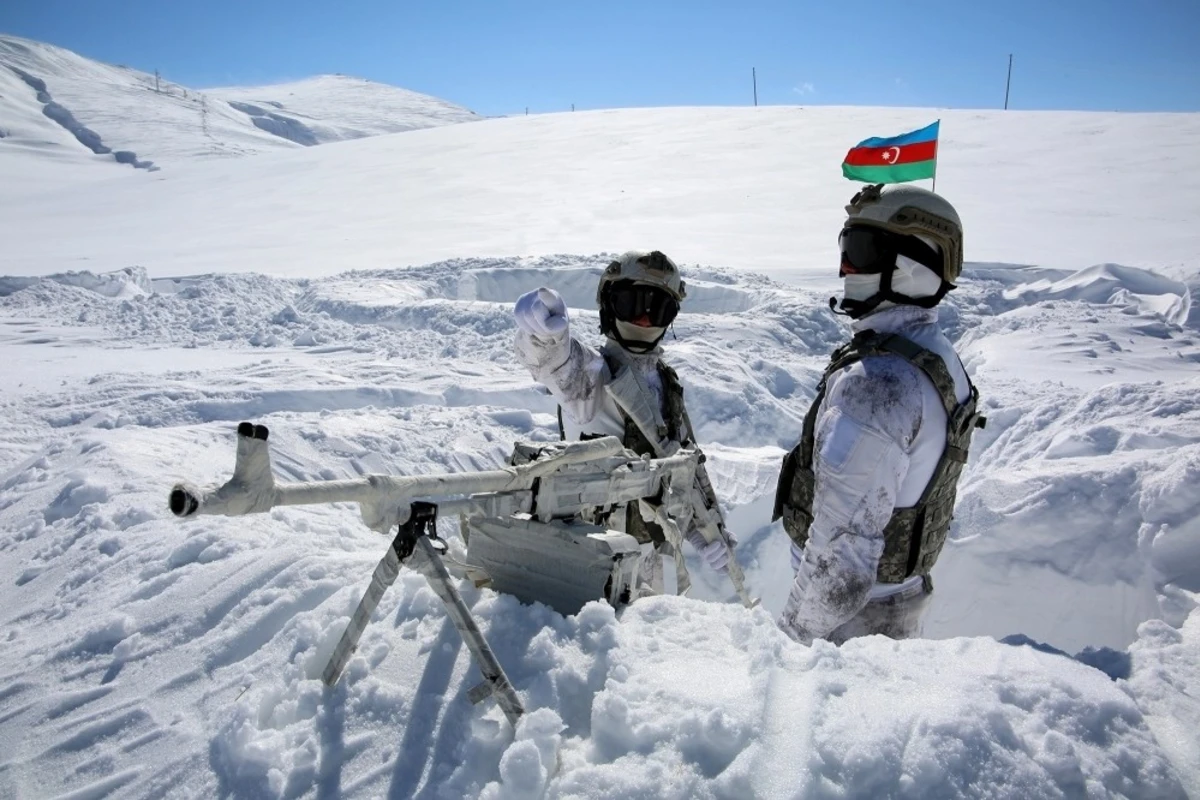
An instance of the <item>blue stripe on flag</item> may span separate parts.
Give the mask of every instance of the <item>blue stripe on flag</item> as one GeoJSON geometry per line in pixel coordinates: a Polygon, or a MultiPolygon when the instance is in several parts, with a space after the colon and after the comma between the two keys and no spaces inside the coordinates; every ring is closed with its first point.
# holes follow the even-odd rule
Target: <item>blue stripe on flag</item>
{"type": "Polygon", "coordinates": [[[938,139],[940,120],[930,125],[918,130],[890,138],[873,137],[858,143],[857,147],[877,147],[906,145],[934,140],[938,139]]]}

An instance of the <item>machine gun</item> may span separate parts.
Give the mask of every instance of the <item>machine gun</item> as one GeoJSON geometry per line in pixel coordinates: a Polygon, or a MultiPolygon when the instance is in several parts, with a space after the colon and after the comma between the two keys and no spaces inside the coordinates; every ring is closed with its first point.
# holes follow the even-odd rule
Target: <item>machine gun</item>
{"type": "Polygon", "coordinates": [[[480,668],[485,680],[468,694],[473,704],[493,695],[513,725],[523,712],[520,700],[454,584],[442,558],[447,545],[436,536],[436,515],[462,517],[468,566],[475,579],[528,601],[542,601],[564,614],[576,613],[586,601],[604,598],[616,608],[635,599],[643,589],[636,584],[642,552],[634,537],[602,527],[609,511],[636,501],[644,518],[660,523],[673,550],[678,593],[683,594],[690,584],[683,557],[681,532],[699,512],[693,490],[700,454],[691,448],[660,458],[642,457],[624,448],[616,437],[542,444],[517,443],[511,465],[491,471],[408,476],[369,475],[359,479],[277,484],[274,480],[264,425],[239,424],[234,474],[225,484],[205,491],[178,483],[168,496],[171,511],[182,518],[201,513],[232,516],[266,512],[278,506],[356,501],[366,526],[382,533],[398,530],[323,673],[325,684],[335,685],[385,591],[395,581],[401,565],[408,564],[422,573],[444,605],[480,668]]]}

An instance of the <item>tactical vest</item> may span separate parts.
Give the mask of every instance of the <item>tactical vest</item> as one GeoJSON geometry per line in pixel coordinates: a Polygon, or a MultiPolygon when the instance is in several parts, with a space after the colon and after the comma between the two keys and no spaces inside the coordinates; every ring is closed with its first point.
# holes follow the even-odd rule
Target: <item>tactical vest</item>
{"type": "Polygon", "coordinates": [[[959,477],[968,457],[969,445],[974,428],[984,428],[987,419],[977,413],[978,391],[969,380],[970,392],[966,402],[957,403],[954,382],[942,358],[898,334],[882,334],[867,330],[859,333],[847,344],[835,351],[818,387],[816,396],[805,418],[800,442],[785,458],[777,489],[772,521],[782,517],[787,534],[802,548],[807,541],[812,522],[816,479],[813,463],[817,414],[824,399],[828,378],[838,371],[867,357],[886,355],[900,356],[921,370],[933,383],[947,413],[946,446],[929,482],[915,506],[895,509],[884,531],[884,548],[877,571],[877,582],[898,584],[914,575],[927,577],[942,549],[950,527],[959,477]]]}
{"type": "MultiPolygon", "coordinates": [[[[659,432],[661,439],[683,443],[681,436],[685,427],[690,430],[690,425],[686,423],[686,414],[683,398],[683,389],[675,370],[660,360],[656,366],[662,384],[665,407],[663,417],[664,427],[659,432]]],[[[665,534],[656,523],[644,521],[635,503],[629,503],[625,512],[625,531],[642,544],[652,542],[660,544],[666,541],[665,534]]],[[[624,426],[622,444],[639,455],[657,457],[654,447],[631,417],[622,410],[621,414],[624,426]]],[[[605,361],[611,375],[616,376],[619,370],[627,367],[608,354],[604,354],[605,361]]],[[[566,439],[561,406],[558,407],[560,438],[566,439]]],[[[598,434],[582,434],[581,439],[597,438],[598,434]]]]}

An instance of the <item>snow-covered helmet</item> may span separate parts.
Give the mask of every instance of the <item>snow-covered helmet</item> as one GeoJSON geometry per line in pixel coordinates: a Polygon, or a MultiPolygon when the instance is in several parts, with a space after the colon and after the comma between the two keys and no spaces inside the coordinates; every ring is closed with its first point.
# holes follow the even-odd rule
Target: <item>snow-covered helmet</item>
{"type": "Polygon", "coordinates": [[[875,286],[865,290],[870,296],[850,296],[864,291],[852,292],[847,280],[847,297],[841,305],[852,317],[861,317],[885,302],[933,307],[952,289],[963,268],[963,235],[961,221],[953,206],[941,196],[919,187],[903,184],[890,186],[870,185],[860,190],[846,207],[848,216],[839,239],[843,278],[850,272],[856,282],[875,286]]]}
{"type": "Polygon", "coordinates": [[[686,293],[686,286],[675,263],[660,251],[629,251],[610,263],[601,275],[596,297],[600,313],[601,331],[632,352],[648,352],[656,346],[677,314],[686,293]]]}

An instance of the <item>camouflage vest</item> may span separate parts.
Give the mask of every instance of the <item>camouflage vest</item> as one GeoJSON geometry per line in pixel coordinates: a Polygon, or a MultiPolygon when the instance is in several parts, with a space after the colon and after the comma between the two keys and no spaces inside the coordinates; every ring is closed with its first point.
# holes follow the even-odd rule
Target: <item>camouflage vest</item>
{"type": "Polygon", "coordinates": [[[828,378],[845,367],[870,356],[897,355],[917,367],[931,380],[941,399],[948,417],[946,445],[929,482],[916,505],[895,510],[884,530],[884,549],[876,572],[879,583],[899,583],[914,575],[928,576],[942,549],[950,527],[959,477],[968,457],[969,444],[974,429],[984,427],[987,419],[977,414],[978,390],[971,384],[969,397],[960,405],[956,398],[954,382],[945,364],[939,356],[896,334],[881,334],[867,330],[855,335],[851,342],[835,351],[818,387],[816,396],[805,418],[800,442],[785,458],[776,493],[773,520],[782,518],[786,532],[799,547],[805,546],[812,521],[816,479],[813,464],[817,413],[824,399],[828,378]]]}
{"type": "MultiPolygon", "coordinates": [[[[683,388],[674,369],[659,360],[657,367],[663,390],[665,407],[663,417],[665,428],[659,432],[663,439],[682,443],[681,433],[685,428],[690,429],[690,425],[686,424],[686,414],[683,397],[683,388]]],[[[632,502],[625,510],[625,532],[630,534],[640,543],[654,542],[660,544],[666,541],[665,535],[658,524],[644,521],[636,505],[632,502]]],[[[657,457],[654,446],[642,432],[635,421],[622,411],[624,430],[622,445],[642,456],[657,457]]],[[[625,366],[605,353],[604,358],[611,375],[615,376],[625,366]]],[[[560,437],[565,440],[566,436],[560,405],[558,411],[560,437]]],[[[582,439],[595,438],[595,434],[582,434],[582,439]]]]}

